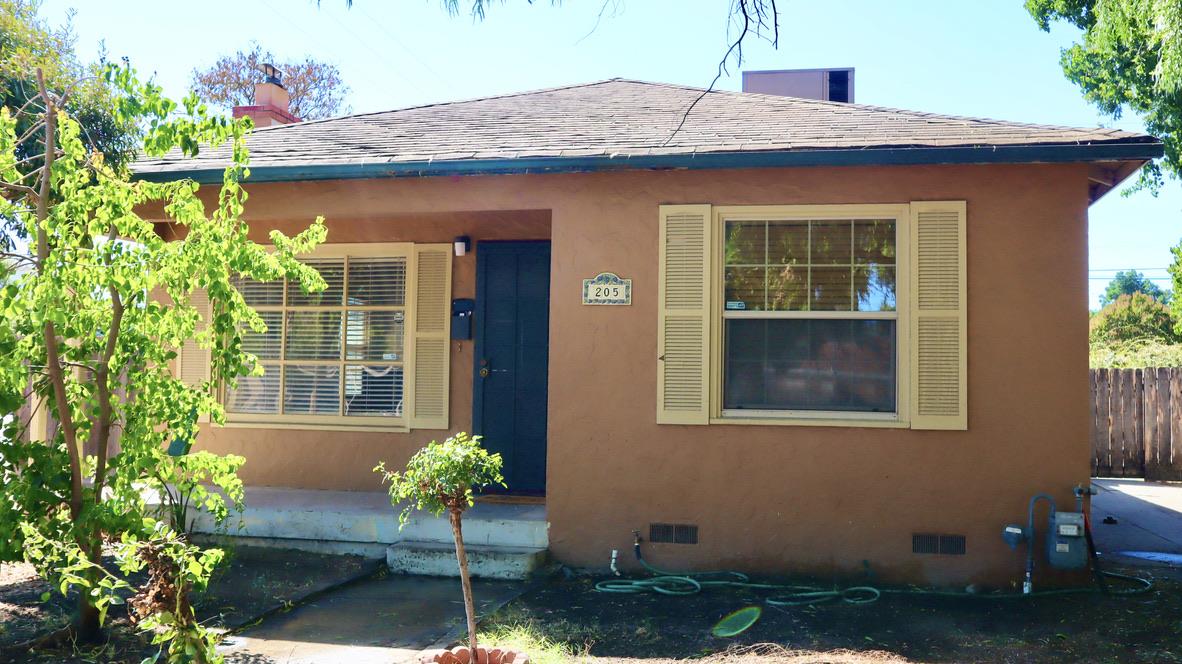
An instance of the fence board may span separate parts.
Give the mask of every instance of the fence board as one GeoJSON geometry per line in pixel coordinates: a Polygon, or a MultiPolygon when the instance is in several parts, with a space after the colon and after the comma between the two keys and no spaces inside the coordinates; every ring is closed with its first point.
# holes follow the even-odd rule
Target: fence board
{"type": "Polygon", "coordinates": [[[1175,366],[1170,371],[1170,390],[1168,420],[1170,424],[1170,432],[1169,479],[1182,480],[1182,367],[1175,366]]]}
{"type": "Polygon", "coordinates": [[[1094,476],[1141,477],[1153,480],[1182,480],[1182,368],[1122,369],[1093,369],[1090,375],[1091,398],[1090,409],[1091,425],[1092,465],[1094,476]]]}

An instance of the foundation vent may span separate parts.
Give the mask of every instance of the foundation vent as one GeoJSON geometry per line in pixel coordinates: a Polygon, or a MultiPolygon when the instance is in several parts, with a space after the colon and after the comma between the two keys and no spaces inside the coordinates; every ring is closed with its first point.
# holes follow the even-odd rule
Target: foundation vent
{"type": "Polygon", "coordinates": [[[946,534],[916,533],[912,535],[912,549],[915,554],[966,555],[966,539],[964,535],[946,534]]]}
{"type": "Polygon", "coordinates": [[[651,523],[649,531],[649,541],[653,543],[698,544],[698,526],[691,524],[679,524],[651,523]]]}

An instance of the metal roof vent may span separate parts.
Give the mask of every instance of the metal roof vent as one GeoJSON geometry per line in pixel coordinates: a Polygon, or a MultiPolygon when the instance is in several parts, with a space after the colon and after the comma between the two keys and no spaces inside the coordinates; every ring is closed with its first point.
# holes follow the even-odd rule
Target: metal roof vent
{"type": "Polygon", "coordinates": [[[746,71],[742,74],[742,91],[746,92],[847,103],[854,103],[854,68],[846,68],[801,69],[785,70],[746,71]]]}

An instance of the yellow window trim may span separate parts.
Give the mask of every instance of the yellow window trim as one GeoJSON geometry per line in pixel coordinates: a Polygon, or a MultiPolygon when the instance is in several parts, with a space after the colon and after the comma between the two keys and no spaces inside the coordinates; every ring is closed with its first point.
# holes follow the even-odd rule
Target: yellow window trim
{"type": "MultiPolygon", "coordinates": [[[[353,416],[335,415],[293,415],[225,412],[225,427],[230,428],[292,429],[332,431],[365,431],[402,433],[409,432],[410,413],[413,406],[413,387],[415,383],[414,359],[415,315],[417,300],[417,249],[430,247],[451,249],[450,244],[432,243],[421,244],[401,242],[397,243],[345,243],[323,244],[302,258],[345,258],[402,257],[406,259],[407,271],[404,303],[399,307],[404,313],[404,330],[402,360],[403,378],[402,416],[396,417],[353,416]]],[[[283,399],[283,383],[281,377],[279,399],[283,399]]],[[[224,386],[219,395],[225,405],[225,391],[224,386]]],[[[258,310],[275,310],[275,307],[259,307],[258,310]]],[[[328,361],[330,365],[344,362],[328,361]]]]}
{"type": "MultiPolygon", "coordinates": [[[[910,371],[913,354],[910,341],[911,213],[909,204],[850,204],[844,205],[714,206],[711,228],[712,235],[710,341],[710,424],[888,428],[909,428],[911,401],[910,371]],[[723,281],[724,228],[726,221],[742,220],[769,221],[820,219],[894,219],[896,223],[896,346],[896,412],[887,414],[849,413],[822,411],[806,416],[794,413],[761,412],[759,417],[730,415],[722,409],[723,371],[723,308],[725,285],[723,281]]],[[[854,315],[833,317],[860,318],[862,312],[847,312],[854,315]]],[[[831,317],[828,313],[819,317],[831,317]]]]}

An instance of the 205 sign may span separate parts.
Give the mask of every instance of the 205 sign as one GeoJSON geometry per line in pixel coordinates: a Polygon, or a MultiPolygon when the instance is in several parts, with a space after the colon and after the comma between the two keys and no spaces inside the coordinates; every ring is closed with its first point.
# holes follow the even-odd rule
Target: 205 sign
{"type": "Polygon", "coordinates": [[[631,305],[631,299],[632,279],[621,279],[618,275],[608,272],[603,272],[590,279],[583,279],[583,294],[582,301],[584,305],[631,305]]]}

